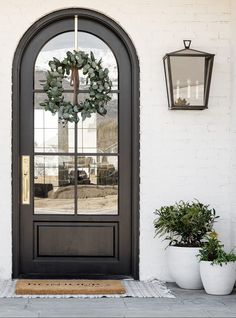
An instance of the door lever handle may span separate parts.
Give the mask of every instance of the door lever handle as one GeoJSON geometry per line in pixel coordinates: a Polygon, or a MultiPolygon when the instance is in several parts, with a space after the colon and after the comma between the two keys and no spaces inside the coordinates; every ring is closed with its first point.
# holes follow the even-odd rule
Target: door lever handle
{"type": "Polygon", "coordinates": [[[22,185],[22,189],[21,198],[22,204],[27,205],[31,204],[30,203],[30,156],[24,155],[21,157],[21,161],[22,185]]]}

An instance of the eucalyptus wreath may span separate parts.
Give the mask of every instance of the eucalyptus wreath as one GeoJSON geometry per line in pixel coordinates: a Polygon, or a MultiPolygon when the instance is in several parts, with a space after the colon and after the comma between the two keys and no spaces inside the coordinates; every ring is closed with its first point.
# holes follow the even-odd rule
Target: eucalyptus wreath
{"type": "Polygon", "coordinates": [[[78,51],[74,50],[73,52],[69,51],[66,53],[66,57],[61,61],[54,57],[54,58],[48,62],[50,69],[47,73],[46,81],[43,87],[47,97],[40,105],[47,111],[49,111],[53,114],[58,113],[59,120],[64,124],[68,122],[73,122],[77,123],[79,120],[79,115],[80,113],[83,120],[91,116],[92,113],[97,113],[103,116],[108,112],[105,107],[111,98],[109,95],[112,86],[112,82],[108,76],[109,70],[102,67],[102,59],[97,61],[93,53],[88,54],[83,51],[78,51]],[[82,101],[78,102],[79,82],[79,70],[82,70],[84,75],[87,75],[86,80],[86,85],[89,85],[89,97],[82,101]],[[73,102],[65,100],[63,93],[64,91],[62,83],[64,78],[69,78],[70,75],[70,85],[74,87],[73,102]]]}

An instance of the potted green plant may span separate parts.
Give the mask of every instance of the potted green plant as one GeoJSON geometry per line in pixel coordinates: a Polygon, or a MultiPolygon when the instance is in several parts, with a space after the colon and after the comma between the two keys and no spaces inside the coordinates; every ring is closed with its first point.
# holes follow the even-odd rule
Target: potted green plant
{"type": "Polygon", "coordinates": [[[190,203],[182,201],[169,206],[163,206],[154,212],[158,217],[154,220],[155,236],[165,236],[165,240],[169,240],[168,254],[167,252],[169,270],[172,277],[179,287],[187,289],[199,289],[203,288],[200,276],[200,269],[199,262],[197,258],[202,241],[206,234],[212,231],[213,225],[217,217],[215,210],[206,205],[196,200],[190,203]]]}
{"type": "Polygon", "coordinates": [[[214,295],[227,295],[231,293],[233,289],[235,283],[236,277],[236,256],[233,252],[227,253],[224,251],[224,247],[218,239],[216,232],[213,232],[207,236],[206,240],[202,246],[199,252],[200,264],[200,273],[204,288],[206,293],[214,295]]]}

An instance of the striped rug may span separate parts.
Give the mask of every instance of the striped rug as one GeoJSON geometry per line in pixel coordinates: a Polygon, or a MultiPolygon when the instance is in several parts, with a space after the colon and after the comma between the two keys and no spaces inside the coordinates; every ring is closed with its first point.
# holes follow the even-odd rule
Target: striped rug
{"type": "Polygon", "coordinates": [[[110,298],[121,298],[125,297],[142,298],[176,298],[167,287],[165,283],[158,280],[146,281],[124,280],[122,282],[126,290],[125,294],[99,295],[56,295],[16,295],[15,290],[17,280],[6,280],[4,281],[0,281],[0,298],[101,298],[105,297],[110,298]]]}

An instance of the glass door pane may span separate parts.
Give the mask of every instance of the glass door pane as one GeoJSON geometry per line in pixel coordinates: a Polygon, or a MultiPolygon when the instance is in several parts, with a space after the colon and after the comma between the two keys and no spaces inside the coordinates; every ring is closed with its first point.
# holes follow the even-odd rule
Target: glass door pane
{"type": "Polygon", "coordinates": [[[118,214],[118,156],[79,156],[77,162],[78,180],[77,184],[78,214],[106,214],[111,215],[118,214]]]}
{"type": "Polygon", "coordinates": [[[74,169],[74,156],[44,156],[36,155],[34,159],[34,210],[35,214],[75,214],[75,188],[73,182],[71,182],[71,173],[74,169]]]}
{"type": "MultiPolygon", "coordinates": [[[[59,35],[49,41],[41,50],[36,60],[35,67],[35,89],[42,89],[42,85],[44,84],[48,68],[48,62],[55,57],[61,61],[66,55],[66,51],[74,51],[74,32],[67,32],[59,35]]],[[[102,62],[103,67],[109,69],[109,76],[113,83],[112,89],[114,90],[118,89],[118,69],[116,59],[113,53],[107,44],[97,37],[91,34],[84,32],[78,32],[78,40],[79,50],[84,51],[89,54],[91,50],[94,54],[96,59],[98,60],[102,58],[103,64],[102,62]]],[[[86,84],[86,77],[81,70],[80,75],[80,89],[88,89],[88,84],[86,84]]],[[[70,83],[70,79],[65,79],[63,82],[64,89],[71,89],[70,83]]]]}
{"type": "MultiPolygon", "coordinates": [[[[34,150],[35,154],[34,165],[34,202],[36,214],[118,214],[118,109],[119,93],[113,91],[118,89],[118,69],[115,56],[107,44],[94,35],[84,32],[78,32],[78,39],[79,49],[89,54],[92,50],[96,59],[102,58],[104,68],[108,67],[110,77],[113,83],[111,99],[106,108],[108,113],[104,117],[94,113],[84,121],[80,120],[77,125],[68,123],[65,127],[58,122],[58,116],[44,110],[40,105],[47,97],[43,89],[49,67],[47,63],[55,57],[61,61],[66,55],[66,51],[74,51],[74,32],[65,32],[52,39],[41,49],[36,60],[34,78],[34,150]],[[99,155],[104,152],[104,156],[99,155]]],[[[89,87],[86,83],[86,78],[80,69],[79,74],[80,84],[79,101],[89,97],[89,87]]],[[[66,100],[73,101],[73,88],[70,84],[70,75],[63,80],[64,96],[66,100]]]]}
{"type": "MultiPolygon", "coordinates": [[[[70,153],[75,151],[75,144],[74,146],[75,138],[75,131],[73,123],[68,123],[65,127],[60,123],[58,122],[58,118],[57,114],[54,115],[50,112],[43,109],[40,103],[44,101],[47,95],[43,93],[35,93],[34,104],[34,144],[35,152],[46,153],[55,153],[57,152],[70,153]]],[[[65,98],[71,101],[72,97],[72,93],[65,93],[65,98]]]]}
{"type": "MultiPolygon", "coordinates": [[[[104,116],[97,114],[92,114],[90,119],[89,117],[84,121],[80,120],[78,124],[78,139],[77,149],[78,153],[118,153],[118,94],[113,93],[109,102],[106,107],[108,113],[104,116]]],[[[79,98],[86,98],[86,96],[82,96],[79,98]]],[[[85,93],[80,95],[86,95],[85,93]]]]}

